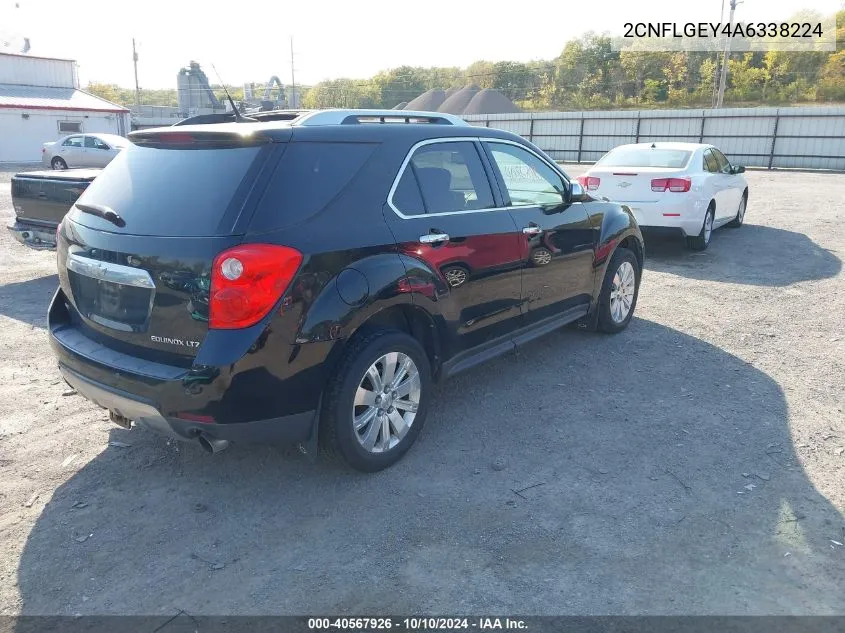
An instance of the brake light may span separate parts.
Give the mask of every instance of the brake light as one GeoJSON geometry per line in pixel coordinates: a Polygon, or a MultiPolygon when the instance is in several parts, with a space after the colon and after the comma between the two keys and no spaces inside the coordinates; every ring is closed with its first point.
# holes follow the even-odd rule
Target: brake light
{"type": "Polygon", "coordinates": [[[209,304],[209,327],[216,329],[235,329],[249,327],[264,318],[287,289],[294,277],[302,260],[302,253],[290,247],[264,244],[246,244],[223,251],[215,257],[212,268],[209,304]]]}
{"type": "Polygon", "coordinates": [[[651,189],[655,192],[663,192],[667,190],[674,192],[688,192],[691,187],[691,179],[687,177],[683,178],[663,178],[653,179],[651,182],[651,189]]]}
{"type": "Polygon", "coordinates": [[[181,144],[191,144],[195,142],[195,137],[189,133],[168,133],[166,134],[162,134],[155,136],[151,136],[152,139],[161,143],[166,143],[174,145],[181,144]]]}
{"type": "Polygon", "coordinates": [[[600,178],[592,176],[578,176],[577,180],[585,189],[590,191],[598,189],[600,185],[600,178]]]}

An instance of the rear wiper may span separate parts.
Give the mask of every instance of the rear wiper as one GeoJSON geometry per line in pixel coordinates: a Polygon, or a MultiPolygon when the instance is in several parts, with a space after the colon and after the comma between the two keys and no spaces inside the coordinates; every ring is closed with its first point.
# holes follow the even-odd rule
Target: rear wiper
{"type": "Polygon", "coordinates": [[[97,216],[106,220],[121,228],[125,226],[125,221],[112,209],[106,206],[94,204],[80,204],[78,203],[74,206],[82,212],[97,216]]]}

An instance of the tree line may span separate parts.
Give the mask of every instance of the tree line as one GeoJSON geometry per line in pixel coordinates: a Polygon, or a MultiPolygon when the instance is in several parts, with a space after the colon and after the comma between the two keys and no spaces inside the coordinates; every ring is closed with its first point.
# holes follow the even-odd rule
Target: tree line
{"type": "MultiPolygon", "coordinates": [[[[710,107],[718,76],[722,54],[711,52],[662,52],[612,51],[610,35],[590,32],[566,43],[560,55],[555,59],[529,62],[476,62],[465,68],[451,67],[428,68],[405,66],[383,71],[368,79],[331,79],[302,89],[302,106],[308,108],[392,108],[433,88],[444,89],[469,85],[497,89],[525,110],[572,110],[677,107],[710,107]]],[[[845,49],[837,52],[800,52],[778,51],[734,53],[729,56],[725,105],[737,106],[845,102],[845,49]]],[[[129,107],[135,101],[134,91],[107,84],[89,84],[88,91],[129,107]]],[[[142,104],[177,106],[175,90],[142,90],[142,104]]],[[[845,10],[836,15],[837,41],[845,42],[845,10]]],[[[236,102],[244,98],[242,88],[228,88],[236,102]]],[[[211,86],[220,99],[224,96],[221,86],[211,86]]]]}

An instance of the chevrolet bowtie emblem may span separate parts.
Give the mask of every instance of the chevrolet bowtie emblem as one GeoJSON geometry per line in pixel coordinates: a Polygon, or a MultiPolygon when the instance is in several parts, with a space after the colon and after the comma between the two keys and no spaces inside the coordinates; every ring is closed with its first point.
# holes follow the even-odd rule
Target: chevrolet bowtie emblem
{"type": "Polygon", "coordinates": [[[630,186],[631,184],[630,182],[624,181],[617,184],[617,186],[621,188],[626,188],[630,186]]]}

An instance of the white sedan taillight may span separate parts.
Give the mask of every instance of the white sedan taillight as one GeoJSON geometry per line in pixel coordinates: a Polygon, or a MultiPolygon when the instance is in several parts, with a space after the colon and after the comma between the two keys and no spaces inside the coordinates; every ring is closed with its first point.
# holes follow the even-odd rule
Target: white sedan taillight
{"type": "Polygon", "coordinates": [[[592,191],[598,189],[600,185],[600,178],[592,176],[578,176],[577,180],[584,188],[586,190],[592,191]]]}
{"type": "Polygon", "coordinates": [[[654,192],[662,192],[666,191],[677,192],[688,192],[691,187],[691,179],[687,177],[683,178],[659,178],[651,180],[651,190],[654,192]]]}

